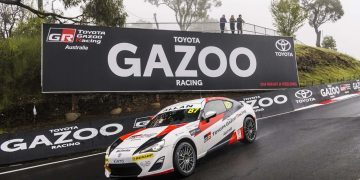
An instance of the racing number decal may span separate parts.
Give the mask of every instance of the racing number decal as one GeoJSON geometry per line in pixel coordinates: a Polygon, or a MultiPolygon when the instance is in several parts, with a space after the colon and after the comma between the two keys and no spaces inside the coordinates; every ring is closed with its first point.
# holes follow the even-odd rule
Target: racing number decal
{"type": "Polygon", "coordinates": [[[186,112],[189,114],[193,114],[199,111],[200,108],[191,108],[186,112]]]}

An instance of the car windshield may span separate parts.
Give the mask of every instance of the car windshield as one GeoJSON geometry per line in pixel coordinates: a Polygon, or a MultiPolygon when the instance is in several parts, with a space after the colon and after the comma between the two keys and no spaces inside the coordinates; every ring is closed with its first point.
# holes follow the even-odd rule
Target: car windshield
{"type": "Polygon", "coordinates": [[[163,126],[188,122],[192,122],[197,120],[199,116],[200,110],[200,108],[188,108],[190,109],[185,109],[170,111],[159,114],[151,120],[147,126],[147,128],[163,126]]]}

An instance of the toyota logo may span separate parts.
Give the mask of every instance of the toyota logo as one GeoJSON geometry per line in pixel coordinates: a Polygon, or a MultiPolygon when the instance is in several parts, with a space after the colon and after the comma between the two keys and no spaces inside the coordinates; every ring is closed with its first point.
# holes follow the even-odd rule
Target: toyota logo
{"type": "Polygon", "coordinates": [[[291,49],[291,45],[290,42],[284,39],[281,39],[277,40],[275,44],[276,48],[280,51],[289,51],[291,49]]]}
{"type": "Polygon", "coordinates": [[[301,90],[300,90],[295,93],[295,95],[298,99],[302,99],[309,98],[312,96],[312,91],[305,89],[301,90]]]}

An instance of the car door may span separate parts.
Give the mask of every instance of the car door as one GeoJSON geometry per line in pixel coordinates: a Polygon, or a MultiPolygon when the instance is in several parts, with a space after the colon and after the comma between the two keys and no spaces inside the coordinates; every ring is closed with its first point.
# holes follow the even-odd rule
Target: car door
{"type": "Polygon", "coordinates": [[[222,136],[217,134],[224,123],[223,122],[224,114],[226,110],[226,108],[223,101],[221,100],[214,100],[206,103],[203,110],[203,117],[207,112],[211,111],[215,111],[216,112],[216,116],[212,118],[210,118],[208,122],[202,118],[202,119],[199,123],[199,128],[202,133],[201,132],[201,137],[199,137],[199,143],[203,145],[201,149],[206,152],[208,150],[218,143],[222,138],[222,136]]]}

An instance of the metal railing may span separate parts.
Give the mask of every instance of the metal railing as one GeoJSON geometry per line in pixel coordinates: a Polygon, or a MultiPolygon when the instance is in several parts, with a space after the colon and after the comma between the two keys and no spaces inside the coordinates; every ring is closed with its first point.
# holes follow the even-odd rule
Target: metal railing
{"type": "Polygon", "coordinates": [[[324,80],[314,80],[304,81],[300,81],[300,87],[306,87],[320,85],[336,83],[340,83],[355,80],[360,79],[360,74],[356,75],[348,76],[345,76],[338,78],[335,79],[331,78],[324,80]]]}
{"type": "MultiPolygon", "coordinates": [[[[158,29],[163,30],[180,30],[179,26],[176,22],[172,22],[152,23],[134,22],[136,23],[125,23],[125,27],[130,28],[154,29],[157,29],[157,25],[158,26],[160,27],[158,29]]],[[[279,34],[276,30],[269,28],[249,23],[243,23],[243,34],[259,35],[272,36],[279,36],[279,34]]],[[[192,23],[192,24],[188,30],[189,31],[209,32],[212,33],[219,33],[221,32],[220,27],[220,22],[195,22],[197,23],[192,23]]],[[[225,33],[232,33],[230,29],[230,23],[228,22],[225,26],[225,33]]],[[[236,27],[236,22],[235,24],[235,31],[236,35],[238,33],[236,27]]]]}

